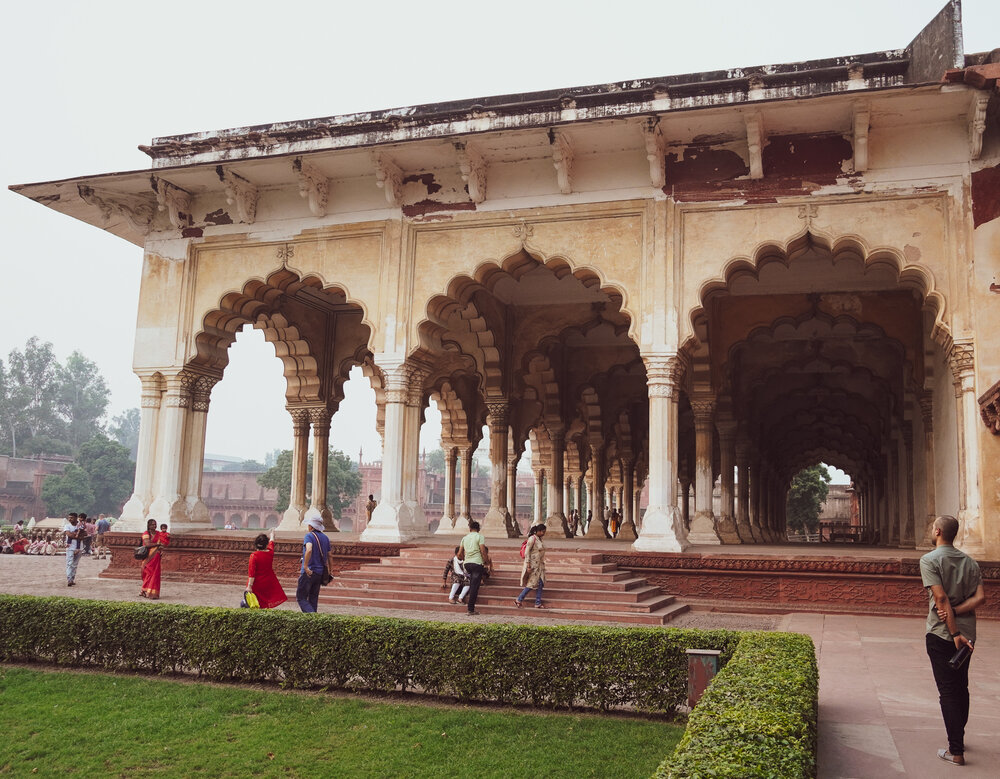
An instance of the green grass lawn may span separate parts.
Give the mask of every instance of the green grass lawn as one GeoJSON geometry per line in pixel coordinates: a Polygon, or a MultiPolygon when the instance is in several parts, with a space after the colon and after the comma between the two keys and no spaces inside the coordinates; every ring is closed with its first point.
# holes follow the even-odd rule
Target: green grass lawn
{"type": "Polygon", "coordinates": [[[0,666],[0,775],[34,775],[135,776],[448,777],[648,777],[681,737],[683,729],[666,723],[592,715],[499,711],[460,706],[396,704],[304,693],[212,686],[205,684],[66,671],[40,671],[0,666]]]}

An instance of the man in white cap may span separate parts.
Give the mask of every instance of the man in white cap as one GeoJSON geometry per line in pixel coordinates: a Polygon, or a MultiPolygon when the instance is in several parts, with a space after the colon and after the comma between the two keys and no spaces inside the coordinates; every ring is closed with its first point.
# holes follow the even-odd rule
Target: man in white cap
{"type": "Polygon", "coordinates": [[[330,567],[330,541],[323,532],[323,521],[321,517],[312,517],[307,522],[307,531],[303,544],[302,565],[296,591],[296,598],[302,612],[316,613],[318,608],[318,598],[323,575],[330,567]]]}

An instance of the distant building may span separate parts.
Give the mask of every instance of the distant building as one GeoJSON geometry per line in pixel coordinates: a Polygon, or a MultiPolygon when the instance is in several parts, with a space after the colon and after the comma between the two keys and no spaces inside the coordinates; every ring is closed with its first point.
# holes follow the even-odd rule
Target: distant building
{"type": "Polygon", "coordinates": [[[20,520],[26,521],[33,516],[40,520],[47,515],[44,503],[41,497],[42,484],[47,475],[61,474],[71,460],[67,457],[55,456],[44,456],[28,458],[15,458],[5,455],[0,455],[0,524],[13,524],[20,520]]]}

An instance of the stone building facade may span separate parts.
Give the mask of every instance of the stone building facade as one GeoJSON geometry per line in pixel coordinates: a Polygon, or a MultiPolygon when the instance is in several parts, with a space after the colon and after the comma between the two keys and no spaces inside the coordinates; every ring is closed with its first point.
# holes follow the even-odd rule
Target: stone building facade
{"type": "Polygon", "coordinates": [[[929,519],[942,512],[961,518],[960,545],[977,554],[1000,555],[1000,435],[976,400],[1000,378],[1000,298],[1000,128],[997,89],[1000,54],[965,54],[955,0],[906,48],[807,62],[692,74],[155,139],[147,148],[152,169],[14,187],[25,196],[129,240],[144,250],[134,367],[142,382],[142,422],[135,490],[122,515],[131,528],[152,516],[185,531],[210,526],[201,477],[206,411],[238,329],[261,328],[284,366],[295,462],[292,502],[279,527],[295,531],[307,515],[328,516],[321,468],[306,506],[305,464],[310,445],[324,452],[349,369],[361,366],[376,392],[384,451],[379,505],[362,539],[375,542],[406,541],[427,532],[418,492],[419,426],[426,403],[441,409],[447,464],[443,533],[460,532],[471,510],[471,454],[489,424],[491,473],[486,533],[516,532],[509,518],[511,479],[526,446],[546,478],[548,523],[559,527],[588,490],[598,519],[605,505],[621,504],[636,550],[682,551],[692,544],[754,543],[782,537],[785,492],[798,469],[823,460],[852,475],[862,523],[890,547],[926,545],[929,519]],[[640,523],[635,498],[645,483],[650,505],[640,523]],[[722,503],[716,513],[711,495],[718,479],[722,503]]]}
{"type": "Polygon", "coordinates": [[[0,525],[13,524],[20,520],[27,522],[32,516],[41,521],[46,515],[45,504],[41,497],[43,480],[49,475],[62,473],[70,459],[65,457],[44,457],[16,458],[0,454],[0,525]]]}

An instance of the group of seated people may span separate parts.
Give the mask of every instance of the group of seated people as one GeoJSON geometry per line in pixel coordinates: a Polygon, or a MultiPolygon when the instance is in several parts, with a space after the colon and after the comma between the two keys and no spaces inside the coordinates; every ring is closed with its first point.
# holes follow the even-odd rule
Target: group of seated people
{"type": "Polygon", "coordinates": [[[0,539],[0,554],[12,554],[53,555],[60,551],[63,544],[61,535],[54,536],[52,531],[43,532],[38,530],[18,536],[13,533],[3,533],[0,539]]]}

